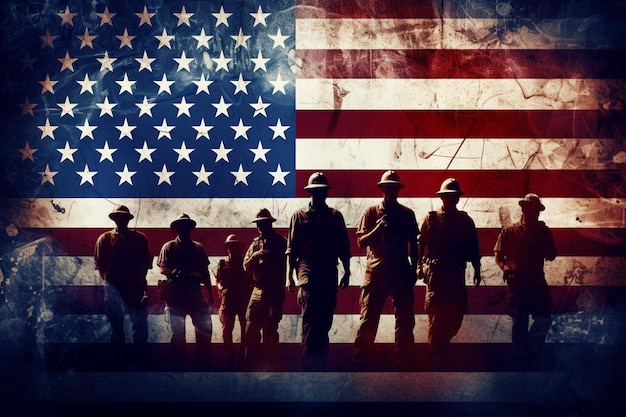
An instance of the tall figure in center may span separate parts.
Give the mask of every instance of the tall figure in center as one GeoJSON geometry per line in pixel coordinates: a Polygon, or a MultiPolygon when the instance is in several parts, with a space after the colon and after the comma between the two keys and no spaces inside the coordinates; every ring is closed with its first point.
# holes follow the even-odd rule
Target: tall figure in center
{"type": "Polygon", "coordinates": [[[299,288],[297,299],[302,309],[302,352],[304,370],[320,370],[325,368],[329,347],[329,334],[337,301],[338,273],[338,259],[342,262],[344,272],[339,284],[340,288],[345,289],[349,286],[351,252],[349,240],[344,219],[341,212],[327,205],[326,200],[330,186],[327,178],[322,172],[316,172],[309,177],[308,184],[304,188],[310,195],[310,201],[307,206],[296,211],[291,217],[287,245],[287,277],[290,291],[294,291],[296,285],[293,274],[297,272],[297,281],[299,288]]]}
{"type": "Polygon", "coordinates": [[[383,200],[378,204],[367,208],[361,219],[356,232],[359,247],[367,247],[367,256],[365,277],[361,290],[360,302],[361,306],[360,322],[355,341],[354,352],[354,363],[357,368],[366,368],[371,361],[374,348],[374,343],[382,311],[387,298],[391,297],[394,306],[395,318],[395,344],[399,368],[406,370],[411,368],[414,341],[413,330],[415,325],[414,306],[414,287],[417,277],[416,272],[418,256],[418,246],[417,237],[419,233],[417,222],[413,210],[399,203],[397,199],[400,189],[405,188],[397,173],[391,170],[384,172],[377,185],[382,190],[383,200]]]}

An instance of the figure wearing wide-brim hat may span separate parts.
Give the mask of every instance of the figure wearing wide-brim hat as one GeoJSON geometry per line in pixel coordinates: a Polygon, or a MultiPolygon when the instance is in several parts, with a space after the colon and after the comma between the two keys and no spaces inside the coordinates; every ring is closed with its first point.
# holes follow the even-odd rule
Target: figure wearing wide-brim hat
{"type": "Polygon", "coordinates": [[[381,179],[377,184],[378,188],[390,186],[400,189],[404,188],[405,186],[400,180],[399,174],[392,170],[388,170],[382,174],[381,179]]]}
{"type": "Polygon", "coordinates": [[[127,219],[125,220],[130,220],[134,218],[134,217],[130,212],[129,208],[127,206],[123,205],[119,205],[110,213],[109,214],[109,218],[113,220],[113,221],[122,220],[127,219]]]}
{"type": "Polygon", "coordinates": [[[448,178],[441,183],[440,190],[435,194],[440,195],[452,194],[461,195],[465,193],[461,189],[459,182],[453,178],[448,178]]]}
{"type": "Polygon", "coordinates": [[[304,188],[305,191],[314,192],[320,190],[327,190],[333,188],[329,184],[328,180],[324,173],[320,172],[315,172],[309,176],[307,185],[304,188]]]}
{"type": "Polygon", "coordinates": [[[276,220],[271,214],[269,210],[265,208],[262,208],[256,215],[255,219],[254,219],[250,222],[255,223],[266,221],[275,222],[276,220]]]}
{"type": "Polygon", "coordinates": [[[546,207],[542,204],[538,195],[534,193],[529,193],[525,195],[523,199],[519,201],[519,205],[522,207],[528,207],[537,209],[539,211],[544,211],[546,207]]]}
{"type": "Polygon", "coordinates": [[[170,223],[170,229],[174,231],[176,231],[182,228],[192,229],[196,227],[196,221],[192,220],[187,214],[183,213],[181,216],[170,223]]]}

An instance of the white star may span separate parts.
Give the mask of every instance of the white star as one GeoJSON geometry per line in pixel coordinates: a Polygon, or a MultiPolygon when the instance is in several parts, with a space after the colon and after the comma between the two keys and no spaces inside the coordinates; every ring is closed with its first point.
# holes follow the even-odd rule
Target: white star
{"type": "Polygon", "coordinates": [[[120,176],[119,184],[117,185],[120,185],[125,182],[127,182],[131,185],[133,185],[132,182],[132,176],[136,174],[136,171],[129,171],[127,165],[125,163],[123,171],[119,172],[114,172],[119,176],[120,176]]]}
{"type": "Polygon", "coordinates": [[[256,149],[251,149],[249,150],[255,154],[253,162],[255,162],[258,160],[262,160],[266,162],[267,162],[266,155],[271,149],[267,148],[263,148],[261,141],[260,140],[256,149]]]}
{"type": "Polygon", "coordinates": [[[285,85],[290,81],[286,80],[282,80],[282,79],[279,72],[276,80],[274,81],[269,80],[269,81],[274,87],[272,94],[274,94],[278,91],[283,92],[281,93],[286,94],[284,89],[285,85]]]}
{"type": "Polygon", "coordinates": [[[209,132],[214,126],[210,125],[206,127],[204,117],[201,121],[200,125],[192,126],[197,132],[196,140],[202,137],[205,137],[210,140],[209,132]]]}
{"type": "Polygon", "coordinates": [[[251,173],[252,172],[247,171],[243,171],[242,165],[240,163],[238,170],[239,171],[231,171],[231,174],[235,176],[235,180],[234,185],[235,185],[241,182],[245,184],[246,185],[248,185],[247,178],[251,173]]]}
{"type": "Polygon", "coordinates": [[[201,183],[205,183],[210,186],[209,180],[209,176],[213,174],[213,172],[209,172],[205,171],[204,163],[203,165],[202,163],[200,170],[201,171],[195,171],[191,172],[197,177],[196,185],[198,185],[201,183]]]}
{"type": "Polygon", "coordinates": [[[272,126],[268,126],[270,129],[274,131],[273,137],[272,138],[273,140],[277,138],[277,137],[281,137],[286,140],[285,131],[291,126],[283,126],[280,119],[279,117],[276,125],[272,126]]]}
{"type": "Polygon", "coordinates": [[[273,49],[278,47],[279,46],[286,48],[284,41],[290,36],[285,36],[281,34],[281,31],[279,27],[276,35],[268,35],[274,42],[273,49]]]}
{"type": "Polygon", "coordinates": [[[155,58],[149,58],[146,51],[144,51],[142,58],[135,58],[135,59],[140,65],[139,72],[143,71],[142,70],[146,69],[151,72],[152,72],[151,63],[157,59],[155,58]]]}
{"type": "Polygon", "coordinates": [[[201,74],[201,77],[199,81],[192,81],[197,87],[196,91],[196,95],[197,95],[201,92],[205,92],[205,93],[210,95],[209,88],[208,88],[213,82],[214,81],[206,80],[204,74],[201,74]]]}
{"type": "Polygon", "coordinates": [[[69,143],[67,140],[63,149],[58,149],[56,150],[62,154],[60,162],[62,162],[66,159],[72,161],[70,162],[74,162],[73,154],[79,149],[75,148],[70,148],[69,143]]]}
{"type": "Polygon", "coordinates": [[[152,153],[156,151],[156,148],[149,148],[147,147],[147,143],[145,140],[142,148],[135,148],[135,149],[139,154],[139,159],[138,163],[145,159],[149,161],[149,162],[153,162],[151,156],[152,153]]]}
{"type": "Polygon", "coordinates": [[[77,58],[71,58],[68,51],[66,51],[65,56],[62,58],[58,58],[58,61],[62,63],[62,68],[61,66],[60,72],[61,72],[66,69],[68,69],[72,72],[74,72],[73,63],[79,59],[77,58]]]}
{"type": "Polygon", "coordinates": [[[105,159],[114,162],[113,157],[113,153],[118,150],[115,148],[110,148],[107,141],[106,143],[106,140],[103,148],[96,148],[96,152],[97,150],[101,155],[99,162],[103,162],[105,159]]]}
{"type": "Polygon", "coordinates": [[[96,36],[98,35],[90,35],[87,27],[86,29],[85,27],[85,31],[83,35],[79,35],[75,36],[80,40],[81,40],[81,44],[79,49],[81,49],[86,46],[87,46],[92,49],[94,48],[93,45],[93,40],[98,37],[96,36]]]}
{"type": "Polygon", "coordinates": [[[45,170],[42,172],[38,172],[42,177],[41,181],[41,185],[46,184],[44,183],[49,182],[53,185],[55,185],[53,177],[59,172],[54,171],[50,171],[49,164],[47,164],[45,170]]]}
{"type": "Polygon", "coordinates": [[[84,92],[88,92],[92,94],[93,96],[93,86],[98,82],[96,81],[91,81],[89,78],[88,74],[86,73],[84,78],[82,81],[78,80],[76,81],[81,87],[80,94],[83,94],[84,92]]]}
{"type": "Polygon", "coordinates": [[[228,72],[228,64],[233,60],[230,58],[225,58],[224,53],[223,51],[220,51],[220,57],[213,60],[216,62],[216,68],[215,70],[216,72],[222,69],[228,72]]]}
{"type": "Polygon", "coordinates": [[[53,95],[54,93],[54,85],[59,82],[57,81],[52,81],[49,76],[49,74],[47,74],[45,80],[39,81],[38,81],[42,86],[41,94],[43,94],[47,91],[50,91],[53,95]]]}
{"type": "Polygon", "coordinates": [[[159,40],[159,42],[158,49],[159,49],[164,46],[170,49],[171,49],[170,41],[174,39],[174,36],[172,36],[168,35],[166,30],[164,27],[162,34],[163,35],[155,36],[155,38],[159,40]]]}
{"type": "Polygon", "coordinates": [[[285,177],[291,172],[287,171],[283,172],[281,168],[280,164],[278,164],[276,171],[270,171],[268,172],[273,178],[272,186],[278,183],[279,182],[285,185],[286,185],[285,177]]]}
{"type": "Polygon", "coordinates": [[[190,149],[186,148],[185,142],[183,141],[181,145],[181,148],[176,148],[172,149],[178,154],[177,162],[179,162],[184,159],[188,161],[189,162],[191,162],[190,155],[195,149],[191,148],[190,149]]]}
{"type": "Polygon", "coordinates": [[[93,185],[94,185],[93,177],[97,174],[97,171],[90,171],[87,164],[85,164],[85,167],[83,171],[76,171],[76,172],[81,178],[80,186],[87,182],[93,185]]]}
{"type": "Polygon", "coordinates": [[[132,131],[137,127],[135,126],[128,125],[128,122],[126,118],[125,118],[122,126],[115,126],[120,132],[119,138],[120,140],[125,137],[127,137],[132,140],[133,140],[132,133],[132,131]]]}
{"type": "Polygon", "coordinates": [[[176,114],[176,117],[180,117],[182,114],[186,114],[187,116],[191,117],[191,113],[188,111],[196,104],[194,103],[189,103],[185,100],[185,96],[183,96],[182,100],[178,103],[173,103],[178,109],[178,114],[176,114]]]}
{"type": "Polygon", "coordinates": [[[57,13],[58,16],[62,18],[61,27],[65,24],[69,24],[70,26],[74,26],[73,22],[73,18],[79,13],[70,13],[69,6],[66,6],[65,10],[66,11],[57,13]]]}
{"type": "Polygon", "coordinates": [[[158,130],[159,134],[157,139],[159,139],[162,137],[166,137],[171,140],[171,136],[170,132],[174,129],[175,126],[171,126],[167,125],[166,119],[164,117],[162,124],[162,125],[158,126],[158,125],[153,127],[158,130]]]}
{"type": "Polygon", "coordinates": [[[95,58],[101,63],[100,72],[102,72],[106,70],[113,71],[113,67],[112,64],[118,59],[116,58],[110,58],[107,51],[106,50],[103,58],[95,58]]]}
{"type": "Polygon", "coordinates": [[[29,51],[27,50],[24,55],[20,60],[22,64],[22,70],[27,70],[34,71],[33,63],[37,62],[37,58],[31,58],[30,55],[29,51]]]}
{"type": "Polygon", "coordinates": [[[161,171],[153,171],[159,178],[157,186],[158,185],[159,185],[164,182],[172,186],[170,177],[176,172],[172,171],[167,171],[167,167],[164,163],[161,171]]]}
{"type": "Polygon", "coordinates": [[[26,142],[25,147],[17,150],[22,154],[21,161],[25,161],[27,159],[32,160],[30,161],[34,162],[34,154],[39,150],[36,148],[30,148],[29,144],[30,143],[26,142]]]}
{"type": "Polygon", "coordinates": [[[235,138],[234,136],[235,141],[238,137],[242,137],[248,141],[247,132],[252,126],[247,126],[243,125],[242,119],[240,118],[238,125],[234,126],[230,126],[235,132],[235,138]]]}
{"type": "Polygon", "coordinates": [[[215,162],[217,162],[222,159],[229,163],[228,155],[232,150],[233,149],[225,148],[223,142],[220,142],[220,144],[219,148],[212,148],[211,150],[216,153],[216,158],[215,162]]]}
{"type": "Polygon", "coordinates": [[[50,48],[54,48],[54,40],[60,36],[50,34],[49,29],[46,29],[46,31],[45,35],[41,36],[40,36],[42,40],[42,48],[46,46],[49,46],[50,48]]]}
{"type": "Polygon", "coordinates": [[[234,95],[235,94],[239,93],[237,92],[242,92],[247,95],[248,94],[247,89],[247,85],[251,83],[251,81],[245,81],[243,78],[241,72],[237,81],[231,81],[231,82],[235,87],[234,95]]]}
{"type": "Polygon", "coordinates": [[[108,97],[105,97],[104,102],[102,103],[96,103],[96,104],[101,110],[100,115],[98,116],[102,117],[105,113],[113,117],[112,109],[116,106],[117,106],[117,103],[109,103],[108,97]]]}
{"type": "Polygon", "coordinates": [[[126,72],[123,79],[115,82],[121,87],[119,93],[120,95],[125,92],[129,92],[132,96],[132,93],[133,95],[132,88],[136,82],[137,81],[131,80],[129,80],[126,72]]]}
{"type": "Polygon", "coordinates": [[[239,34],[235,36],[233,35],[230,37],[236,41],[235,47],[234,48],[236,49],[241,46],[247,49],[246,41],[252,36],[247,36],[243,34],[242,30],[241,26],[238,33],[239,34]]]}
{"type": "Polygon", "coordinates": [[[155,14],[156,13],[148,13],[147,8],[145,5],[142,13],[135,13],[136,16],[140,18],[140,22],[139,22],[138,26],[142,26],[144,24],[148,24],[146,25],[152,26],[151,19],[155,14]]]}
{"type": "Polygon", "coordinates": [[[255,117],[260,114],[266,117],[267,117],[266,111],[265,110],[272,104],[270,103],[265,103],[261,100],[263,99],[259,95],[257,103],[249,103],[250,106],[254,108],[255,112],[254,111],[253,117],[255,117]]]}
{"type": "Polygon", "coordinates": [[[233,105],[232,104],[228,104],[224,102],[224,98],[222,95],[220,98],[220,102],[218,103],[212,103],[210,104],[216,108],[216,113],[215,117],[220,116],[218,115],[223,114],[227,117],[229,117],[228,108],[233,105]]]}
{"type": "Polygon", "coordinates": [[[163,74],[161,81],[154,81],[158,86],[159,84],[159,89],[157,94],[159,94],[162,92],[166,92],[171,95],[171,93],[170,86],[176,82],[172,81],[169,81],[166,76],[166,74],[163,74]]]}
{"type": "Polygon", "coordinates": [[[110,13],[108,9],[108,6],[105,6],[105,10],[104,13],[97,13],[97,14],[101,19],[100,25],[98,26],[103,26],[104,24],[108,24],[113,27],[112,18],[116,16],[117,13],[110,13]]]}
{"type": "Polygon", "coordinates": [[[81,140],[85,137],[89,137],[93,140],[94,139],[93,132],[97,127],[98,126],[93,126],[89,125],[88,119],[85,119],[84,125],[80,126],[80,125],[75,126],[81,131],[81,135],[79,139],[81,140]]]}
{"type": "Polygon", "coordinates": [[[188,27],[192,27],[191,26],[189,19],[195,14],[193,13],[187,13],[184,4],[180,13],[173,13],[178,19],[177,27],[182,25],[183,24],[187,25],[188,27]]]}
{"type": "Polygon", "coordinates": [[[191,71],[189,65],[193,60],[193,58],[187,58],[185,52],[184,50],[180,58],[173,58],[178,64],[177,72],[182,71],[180,70],[184,69],[190,72],[191,71]]]}
{"type": "Polygon", "coordinates": [[[261,24],[267,27],[267,25],[265,20],[269,15],[270,17],[270,13],[264,13],[260,5],[259,5],[256,13],[248,13],[254,18],[254,22],[253,26],[254,28],[257,24],[261,24]]]}
{"type": "Polygon", "coordinates": [[[30,101],[28,97],[26,97],[24,103],[22,104],[18,104],[22,109],[21,116],[28,114],[34,118],[34,114],[33,109],[38,106],[38,103],[30,103],[30,101]]]}
{"type": "Polygon", "coordinates": [[[257,58],[250,58],[250,59],[255,65],[254,71],[257,71],[258,69],[262,69],[263,71],[267,71],[265,63],[266,64],[269,60],[270,62],[270,59],[264,58],[261,51],[259,50],[257,58]]]}
{"type": "Polygon", "coordinates": [[[206,29],[202,28],[200,34],[201,35],[197,35],[191,36],[198,42],[197,45],[196,49],[200,49],[202,47],[209,49],[209,45],[208,42],[214,37],[211,35],[207,35],[205,34],[205,30],[206,29]]]}
{"type": "Polygon", "coordinates": [[[68,114],[72,117],[74,117],[73,108],[77,106],[77,104],[72,103],[69,101],[69,97],[66,97],[65,102],[61,104],[56,104],[62,109],[61,116],[61,117],[67,114],[68,114]]]}
{"type": "Polygon", "coordinates": [[[221,5],[219,13],[212,13],[212,14],[217,20],[216,24],[216,28],[221,24],[223,24],[228,27],[229,26],[228,19],[232,14],[233,13],[226,13],[225,14],[224,9],[221,5]]]}
{"type": "Polygon", "coordinates": [[[156,103],[149,103],[146,96],[145,95],[142,103],[135,103],[136,106],[139,107],[140,111],[139,116],[140,117],[145,114],[151,117],[152,117],[152,113],[151,111],[152,107],[156,106],[156,103]]]}
{"type": "Polygon", "coordinates": [[[120,44],[119,49],[121,49],[126,46],[130,49],[133,49],[132,44],[132,40],[137,37],[136,36],[132,36],[128,34],[128,31],[125,27],[123,35],[116,35],[116,39],[120,40],[120,44]]]}
{"type": "Polygon", "coordinates": [[[50,125],[49,119],[47,117],[45,124],[37,127],[42,131],[41,135],[41,139],[43,139],[47,136],[50,136],[54,141],[55,139],[54,134],[54,130],[55,130],[59,127],[50,125]]]}

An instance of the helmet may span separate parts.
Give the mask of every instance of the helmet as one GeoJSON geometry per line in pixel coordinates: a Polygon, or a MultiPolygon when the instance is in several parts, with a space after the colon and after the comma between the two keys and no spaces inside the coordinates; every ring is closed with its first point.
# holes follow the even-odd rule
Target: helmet
{"type": "Polygon", "coordinates": [[[277,219],[273,218],[270,212],[267,208],[262,208],[257,214],[255,219],[252,220],[253,223],[263,221],[268,221],[275,222],[276,220],[277,219]]]}
{"type": "Polygon", "coordinates": [[[171,222],[170,226],[171,230],[176,231],[181,227],[186,228],[192,229],[196,227],[196,221],[190,218],[190,216],[184,213],[183,214],[173,221],[171,222]]]}
{"type": "Polygon", "coordinates": [[[115,221],[118,218],[122,218],[133,219],[134,217],[130,212],[129,208],[127,206],[123,205],[119,205],[109,215],[109,218],[115,221]]]}
{"type": "Polygon", "coordinates": [[[404,184],[400,182],[400,180],[399,176],[396,172],[392,170],[388,170],[382,174],[380,181],[376,184],[380,187],[383,186],[391,185],[396,186],[400,188],[404,188],[404,184]]]}
{"type": "Polygon", "coordinates": [[[537,210],[541,211],[545,211],[545,206],[542,204],[538,195],[533,193],[527,193],[523,199],[519,201],[519,205],[523,207],[526,206],[534,206],[537,210]]]}
{"type": "Polygon", "coordinates": [[[329,189],[331,188],[329,184],[328,180],[325,175],[321,172],[316,172],[311,174],[308,180],[307,186],[303,188],[308,191],[316,189],[329,189]]]}
{"type": "Polygon", "coordinates": [[[460,186],[457,180],[453,178],[448,178],[441,183],[440,190],[435,194],[439,195],[446,194],[464,194],[461,190],[460,186]]]}
{"type": "Polygon", "coordinates": [[[226,239],[224,243],[226,245],[230,243],[239,243],[239,242],[235,234],[229,234],[226,239]]]}

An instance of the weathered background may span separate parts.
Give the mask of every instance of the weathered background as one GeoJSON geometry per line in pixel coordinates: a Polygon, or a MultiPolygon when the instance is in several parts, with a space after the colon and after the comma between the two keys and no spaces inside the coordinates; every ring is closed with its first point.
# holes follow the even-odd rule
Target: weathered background
{"type": "MultiPolygon", "coordinates": [[[[194,412],[248,414],[262,410],[285,414],[381,414],[388,407],[403,411],[453,415],[623,415],[624,360],[626,312],[626,158],[624,104],[626,4],[620,1],[449,0],[433,1],[354,0],[238,1],[110,1],[9,1],[2,3],[0,61],[1,122],[0,365],[2,398],[10,404],[9,412],[24,415],[66,415],[89,408],[89,414],[194,412]],[[349,358],[358,320],[359,287],[364,273],[364,254],[353,241],[352,286],[339,294],[328,373],[301,373],[298,347],[301,325],[294,296],[288,292],[281,328],[281,347],[275,358],[254,372],[230,371],[222,362],[220,324],[214,315],[215,370],[201,373],[192,362],[174,365],[167,353],[169,330],[156,289],[158,268],[149,272],[151,368],[138,370],[120,360],[107,344],[110,328],[103,313],[102,284],[93,266],[92,248],[98,235],[113,226],[106,215],[118,204],[126,204],[136,216],[132,226],[148,235],[154,255],[171,236],[168,223],[184,211],[199,223],[194,237],[206,246],[213,267],[225,253],[221,242],[232,231],[247,243],[257,234],[250,221],[260,207],[267,207],[278,220],[274,226],[285,235],[291,213],[307,201],[302,188],[311,172],[324,170],[333,185],[328,203],[343,212],[351,237],[365,208],[380,199],[376,183],[385,169],[397,169],[406,185],[399,198],[421,218],[440,205],[434,194],[443,179],[454,175],[466,193],[459,205],[471,215],[479,230],[484,286],[469,290],[470,309],[455,343],[450,371],[432,372],[425,357],[426,317],[423,313],[423,284],[416,284],[416,372],[396,373],[391,353],[394,323],[390,304],[380,324],[378,372],[352,372],[349,358]],[[498,229],[519,219],[518,199],[528,192],[538,192],[547,208],[541,217],[554,231],[559,257],[545,266],[556,308],[548,340],[548,356],[539,367],[528,369],[510,361],[510,320],[504,313],[504,284],[491,256],[498,229]],[[110,72],[102,71],[98,60],[106,53],[118,59],[110,72]],[[146,76],[159,81],[164,73],[173,83],[169,96],[146,76]],[[119,82],[125,74],[139,82],[125,92],[119,82]],[[150,70],[139,68],[144,50],[154,61],[150,70]],[[138,175],[125,183],[119,173],[125,165],[138,175]],[[172,36],[171,47],[158,46],[164,28],[172,36]],[[213,82],[204,94],[196,83],[201,76],[213,82]],[[245,93],[237,82],[240,75],[254,82],[245,93]],[[109,117],[100,106],[106,98],[115,104],[109,117]],[[126,121],[137,128],[127,137],[119,127],[126,121]],[[154,160],[139,151],[142,145],[155,148],[154,160]],[[90,93],[81,82],[86,75],[96,81],[90,93]],[[178,60],[184,52],[192,59],[185,71],[178,60]],[[125,28],[132,37],[133,48],[122,45],[125,28]],[[252,126],[247,136],[239,136],[241,121],[252,126]],[[231,105],[224,115],[218,112],[220,99],[231,105]],[[82,44],[87,34],[97,35],[91,47],[82,44]],[[153,15],[149,24],[139,16],[144,8],[153,15]],[[66,52],[80,58],[67,68],[66,52]],[[214,37],[201,46],[201,30],[214,37]],[[233,61],[220,67],[220,52],[233,61]],[[181,22],[182,7],[194,16],[181,22]],[[106,24],[105,6],[116,15],[106,24]],[[154,115],[139,103],[154,103],[154,115]],[[196,106],[181,111],[183,99],[196,106]],[[165,119],[172,130],[157,129],[165,119]],[[252,106],[262,97],[266,107],[252,106]],[[119,149],[105,157],[107,147],[119,149]],[[66,98],[77,105],[69,110],[66,98]]],[[[192,352],[194,337],[189,325],[188,340],[192,352]]]]}

